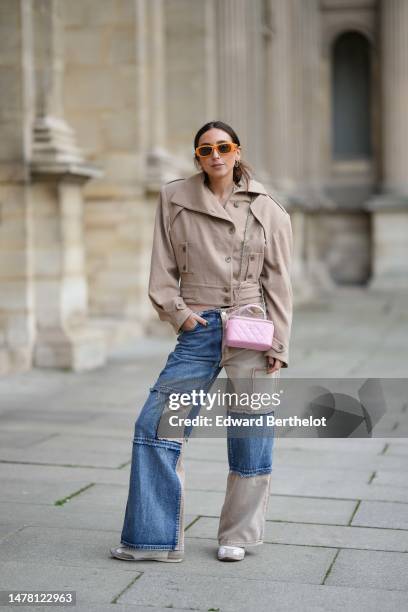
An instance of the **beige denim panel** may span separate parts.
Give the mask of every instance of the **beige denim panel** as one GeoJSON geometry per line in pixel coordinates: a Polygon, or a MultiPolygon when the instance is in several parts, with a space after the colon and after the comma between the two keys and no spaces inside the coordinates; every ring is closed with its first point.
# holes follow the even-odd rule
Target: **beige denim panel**
{"type": "Polygon", "coordinates": [[[179,521],[177,537],[177,544],[174,550],[184,551],[184,520],[185,498],[185,478],[184,455],[185,443],[183,441],[176,467],[176,473],[180,481],[181,490],[181,494],[179,512],[179,521]]]}
{"type": "Polygon", "coordinates": [[[271,484],[271,474],[265,474],[248,477],[243,477],[234,472],[228,472],[227,487],[225,499],[221,513],[218,532],[218,544],[223,545],[247,546],[263,544],[265,523],[271,484]]]}

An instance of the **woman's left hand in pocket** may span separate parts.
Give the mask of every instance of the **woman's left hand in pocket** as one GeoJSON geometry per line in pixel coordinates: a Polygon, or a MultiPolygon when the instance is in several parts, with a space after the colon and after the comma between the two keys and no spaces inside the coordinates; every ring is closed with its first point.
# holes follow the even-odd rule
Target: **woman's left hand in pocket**
{"type": "Polygon", "coordinates": [[[270,374],[279,370],[282,366],[283,362],[276,358],[269,356],[265,359],[267,359],[267,363],[266,365],[267,369],[267,373],[270,374]]]}

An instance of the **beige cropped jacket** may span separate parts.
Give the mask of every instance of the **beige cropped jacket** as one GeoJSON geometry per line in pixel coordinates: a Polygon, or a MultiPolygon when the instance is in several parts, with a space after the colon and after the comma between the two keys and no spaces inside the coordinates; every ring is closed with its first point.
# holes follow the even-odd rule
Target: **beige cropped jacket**
{"type": "Polygon", "coordinates": [[[290,217],[286,209],[268,194],[262,184],[254,180],[250,181],[248,190],[241,184],[236,186],[228,204],[233,215],[228,213],[228,207],[223,207],[204,183],[204,174],[200,172],[188,178],[167,183],[161,190],[155,218],[149,282],[149,297],[161,320],[169,322],[177,334],[184,322],[193,312],[189,305],[206,304],[216,307],[231,307],[241,305],[260,301],[262,283],[268,317],[274,322],[275,330],[272,348],[264,353],[282,360],[284,368],[289,364],[289,344],[292,320],[292,288],[290,279],[293,241],[290,217]],[[246,247],[242,255],[243,230],[249,206],[250,208],[246,238],[246,247]]]}

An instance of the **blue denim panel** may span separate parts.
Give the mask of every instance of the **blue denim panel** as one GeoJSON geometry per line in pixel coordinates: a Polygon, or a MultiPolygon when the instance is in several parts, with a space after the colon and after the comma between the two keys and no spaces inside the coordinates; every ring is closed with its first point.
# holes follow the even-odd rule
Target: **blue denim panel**
{"type": "Polygon", "coordinates": [[[179,527],[180,515],[181,484],[176,472],[176,466],[181,447],[177,450],[168,447],[167,442],[155,441],[141,441],[135,440],[133,449],[128,500],[121,537],[121,542],[131,547],[146,549],[173,549],[177,544],[177,535],[179,527]]]}
{"type": "Polygon", "coordinates": [[[210,323],[207,327],[198,322],[196,326],[192,331],[182,331],[178,337],[176,347],[169,355],[165,365],[152,389],[170,392],[187,393],[195,389],[202,389],[207,390],[221,370],[219,366],[222,355],[222,325],[219,311],[207,311],[200,315],[210,323]]]}
{"type": "Polygon", "coordinates": [[[257,435],[250,435],[251,428],[242,428],[239,430],[242,434],[243,429],[249,433],[246,437],[233,437],[234,427],[230,426],[227,427],[227,433],[228,437],[227,441],[229,466],[230,470],[238,473],[244,477],[248,477],[260,474],[267,474],[272,472],[272,454],[274,438],[273,432],[273,428],[266,426],[266,415],[259,415],[240,413],[228,411],[228,415],[241,418],[257,416],[261,416],[265,417],[264,422],[265,435],[261,437],[259,428],[254,426],[257,435]]]}

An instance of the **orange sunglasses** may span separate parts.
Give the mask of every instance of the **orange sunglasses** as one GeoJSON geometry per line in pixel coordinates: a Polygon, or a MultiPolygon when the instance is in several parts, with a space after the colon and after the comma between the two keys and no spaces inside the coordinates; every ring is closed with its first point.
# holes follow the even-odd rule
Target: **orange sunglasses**
{"type": "Polygon", "coordinates": [[[207,144],[199,146],[195,149],[195,153],[200,157],[206,157],[211,156],[215,148],[220,155],[225,155],[234,151],[238,148],[237,144],[233,142],[221,142],[223,143],[212,144],[207,144]]]}

